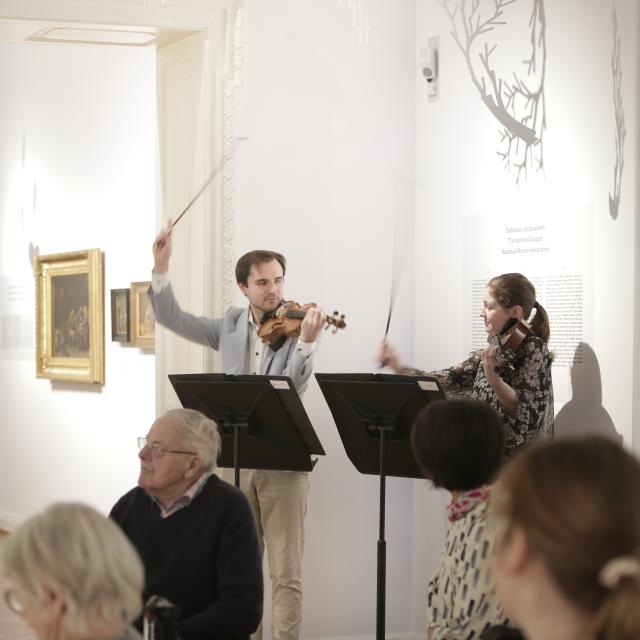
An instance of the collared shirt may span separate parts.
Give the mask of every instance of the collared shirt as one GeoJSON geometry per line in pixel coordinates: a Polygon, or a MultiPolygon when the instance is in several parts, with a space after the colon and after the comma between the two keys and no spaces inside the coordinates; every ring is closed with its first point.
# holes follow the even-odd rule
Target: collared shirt
{"type": "Polygon", "coordinates": [[[255,322],[251,309],[249,309],[248,318],[248,345],[245,364],[245,369],[248,373],[253,375],[262,373],[262,364],[265,352],[265,344],[258,335],[259,325],[255,322]]]}
{"type": "Polygon", "coordinates": [[[190,504],[197,496],[201,491],[212,472],[206,472],[201,474],[200,478],[189,487],[185,493],[170,505],[166,507],[150,494],[151,497],[158,506],[160,510],[161,518],[165,519],[174,514],[181,509],[190,505],[190,504]]]}

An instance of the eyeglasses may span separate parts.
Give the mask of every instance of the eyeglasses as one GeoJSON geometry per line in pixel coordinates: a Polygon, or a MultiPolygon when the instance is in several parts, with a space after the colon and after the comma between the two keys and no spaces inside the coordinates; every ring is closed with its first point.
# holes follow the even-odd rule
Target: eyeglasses
{"type": "Polygon", "coordinates": [[[11,589],[6,589],[4,592],[4,599],[9,609],[15,613],[21,614],[25,611],[25,606],[16,594],[15,590],[11,589]]]}
{"type": "Polygon", "coordinates": [[[147,437],[138,437],[137,440],[139,450],[143,450],[146,446],[149,448],[153,457],[159,457],[164,455],[167,453],[172,453],[190,455],[198,455],[194,452],[181,450],[169,449],[163,447],[156,442],[149,442],[147,437]]]}

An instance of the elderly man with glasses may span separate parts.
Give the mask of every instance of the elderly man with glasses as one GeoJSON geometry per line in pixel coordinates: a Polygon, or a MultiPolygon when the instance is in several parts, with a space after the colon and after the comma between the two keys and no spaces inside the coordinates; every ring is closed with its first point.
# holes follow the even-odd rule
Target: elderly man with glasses
{"type": "Polygon", "coordinates": [[[252,514],[247,501],[241,491],[221,480],[213,473],[220,448],[220,438],[215,423],[196,411],[177,408],[156,419],[146,437],[138,439],[140,464],[138,486],[123,496],[113,508],[110,515],[120,526],[140,553],[146,572],[145,599],[151,595],[162,595],[181,609],[176,630],[183,640],[210,640],[248,637],[258,626],[262,616],[263,588],[260,553],[252,514]]]}

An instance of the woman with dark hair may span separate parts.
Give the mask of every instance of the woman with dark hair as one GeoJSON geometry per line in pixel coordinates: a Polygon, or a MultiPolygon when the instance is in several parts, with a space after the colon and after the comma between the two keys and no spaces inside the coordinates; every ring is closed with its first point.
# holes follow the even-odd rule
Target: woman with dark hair
{"type": "Polygon", "coordinates": [[[524,452],[507,465],[493,492],[490,510],[490,522],[496,538],[493,571],[497,592],[506,612],[519,626],[528,640],[638,640],[640,633],[640,462],[614,442],[599,435],[583,438],[566,438],[540,444],[524,452]]]}
{"type": "Polygon", "coordinates": [[[426,478],[432,481],[434,487],[447,489],[453,498],[447,509],[450,523],[441,564],[429,583],[427,627],[429,640],[479,638],[481,633],[490,626],[505,624],[506,618],[499,606],[489,574],[492,540],[487,527],[488,502],[491,492],[491,484],[501,465],[504,453],[504,435],[502,423],[495,411],[484,402],[469,400],[436,401],[426,407],[419,416],[412,430],[412,445],[415,457],[426,478]]]}
{"type": "Polygon", "coordinates": [[[535,288],[527,278],[516,272],[493,277],[486,286],[481,313],[489,341],[487,348],[472,353],[468,359],[459,365],[440,371],[427,373],[404,365],[395,349],[386,340],[382,343],[379,353],[379,360],[399,373],[411,375],[431,375],[437,378],[448,397],[470,397],[488,402],[499,414],[504,424],[506,440],[506,454],[510,456],[519,449],[543,436],[553,435],[553,394],[551,374],[551,356],[547,346],[550,333],[547,313],[536,300],[535,288]],[[525,337],[515,351],[513,361],[506,366],[501,356],[502,349],[494,342],[514,323],[519,321],[525,337]]]}

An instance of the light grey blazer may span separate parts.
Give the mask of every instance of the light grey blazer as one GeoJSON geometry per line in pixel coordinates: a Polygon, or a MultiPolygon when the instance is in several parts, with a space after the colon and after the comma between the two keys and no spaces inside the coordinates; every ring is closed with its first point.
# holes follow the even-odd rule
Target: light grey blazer
{"type": "MultiPolygon", "coordinates": [[[[194,315],[180,309],[170,284],[157,295],[150,288],[150,294],[155,311],[156,321],[170,330],[188,340],[219,350],[221,354],[223,372],[238,375],[246,374],[247,349],[248,345],[248,320],[249,308],[230,307],[224,317],[213,319],[194,315]]],[[[305,356],[296,347],[297,339],[288,338],[280,349],[273,351],[270,347],[266,347],[261,373],[265,375],[281,375],[290,377],[300,396],[307,386],[313,370],[313,361],[316,350],[305,356]]]]}

